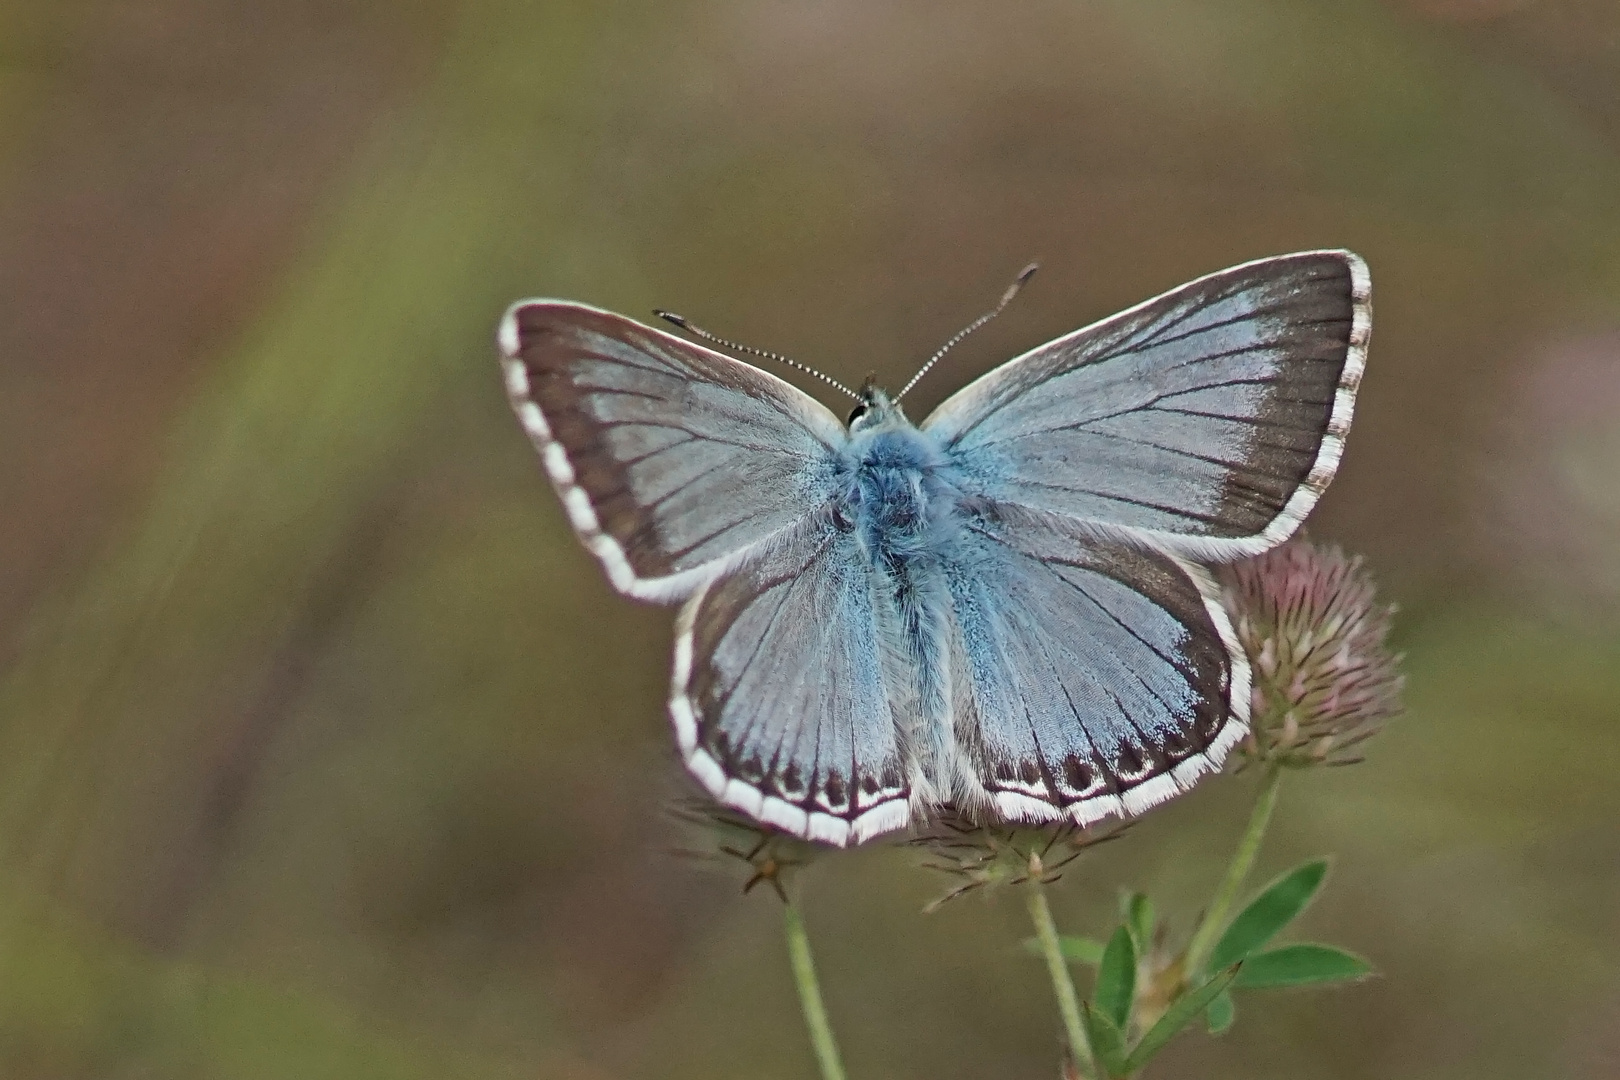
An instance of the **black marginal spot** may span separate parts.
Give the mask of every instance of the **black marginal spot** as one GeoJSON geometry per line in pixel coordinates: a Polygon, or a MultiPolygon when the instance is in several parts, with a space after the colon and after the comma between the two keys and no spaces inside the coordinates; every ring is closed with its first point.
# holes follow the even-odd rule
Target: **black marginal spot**
{"type": "Polygon", "coordinates": [[[1071,754],[1065,758],[1062,764],[1064,778],[1068,787],[1077,792],[1085,792],[1091,785],[1093,780],[1092,771],[1089,766],[1075,755],[1071,754]]]}
{"type": "Polygon", "coordinates": [[[804,787],[798,764],[794,762],[788,764],[781,774],[779,781],[780,788],[785,794],[797,795],[802,793],[804,787]]]}
{"type": "MultiPolygon", "coordinates": [[[[1045,659],[1055,684],[1062,690],[1070,712],[1089,745],[1095,750],[1096,742],[1087,728],[1084,719],[1058,669],[1058,665],[1047,640],[1038,638],[1037,642],[1041,656],[1045,659]]],[[[1062,797],[1056,777],[1051,773],[1044,754],[1042,754],[1040,764],[1047,787],[1055,802],[1061,801],[1062,797]]],[[[1127,722],[1136,727],[1135,721],[1113,690],[1100,679],[1095,683],[1106,692],[1120,714],[1127,722]]],[[[1072,661],[1079,659],[1061,642],[1055,642],[1060,647],[1066,648],[1072,661]]],[[[1037,748],[1039,752],[1039,740],[1036,736],[1037,748]]],[[[1133,670],[1133,676],[1142,681],[1133,670]]],[[[1076,588],[1072,583],[1067,583],[1076,588]]]]}
{"type": "Polygon", "coordinates": [[[841,775],[837,770],[830,770],[824,783],[824,790],[830,805],[837,806],[845,804],[848,794],[847,788],[841,775]]]}

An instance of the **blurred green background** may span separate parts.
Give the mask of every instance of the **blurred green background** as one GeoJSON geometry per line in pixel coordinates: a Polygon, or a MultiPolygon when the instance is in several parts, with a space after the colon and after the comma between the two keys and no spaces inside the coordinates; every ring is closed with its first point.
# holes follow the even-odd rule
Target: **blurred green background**
{"type": "MultiPolygon", "coordinates": [[[[1018,303],[918,389],[913,414],[1014,352],[1202,273],[1268,253],[1348,245],[1372,264],[1377,312],[1369,373],[1343,471],[1312,521],[1313,535],[1365,554],[1400,616],[1410,707],[1358,767],[1291,780],[1260,871],[1335,852],[1335,875],[1301,931],[1369,954],[1385,977],[1344,990],[1249,998],[1226,1039],[1186,1036],[1152,1067],[1153,1077],[1620,1078],[1620,101],[1620,7],[1611,0],[932,0],[717,0],[695,3],[321,0],[0,0],[0,1076],[26,1078],[811,1078],[772,898],[668,854],[681,840],[664,809],[683,790],[662,711],[671,614],[618,600],[573,537],[503,399],[491,344],[498,313],[517,296],[560,295],[639,315],[658,304],[855,381],[872,369],[893,386],[1036,257],[1044,269],[1018,303]]],[[[801,882],[830,1008],[854,1078],[1054,1077],[1059,1023],[1014,896],[917,913],[940,887],[903,854],[881,848],[823,860],[801,882]]],[[[1064,929],[1099,931],[1121,884],[1150,887],[1183,927],[1217,875],[1247,810],[1248,778],[1210,780],[1079,865],[1054,892],[1064,929]]]]}

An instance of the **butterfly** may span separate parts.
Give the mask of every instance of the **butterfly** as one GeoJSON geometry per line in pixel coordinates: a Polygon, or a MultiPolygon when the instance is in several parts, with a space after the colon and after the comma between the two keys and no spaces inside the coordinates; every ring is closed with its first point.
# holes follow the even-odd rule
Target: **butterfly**
{"type": "Polygon", "coordinates": [[[984,820],[1090,822],[1143,813],[1217,768],[1248,728],[1251,672],[1207,567],[1259,554],[1293,535],[1337,471],[1364,368],[1371,317],[1368,267],[1351,252],[1327,249],[1266,258],[1214,273],[1029,351],[968,384],[915,426],[892,397],[868,381],[847,421],[775,375],[684,338],[581,303],[525,299],[509,308],[497,331],[508,396],[576,532],[620,593],[644,601],[679,605],[668,708],[683,763],[716,799],[778,829],[829,845],[857,844],[949,805],[984,820]]]}

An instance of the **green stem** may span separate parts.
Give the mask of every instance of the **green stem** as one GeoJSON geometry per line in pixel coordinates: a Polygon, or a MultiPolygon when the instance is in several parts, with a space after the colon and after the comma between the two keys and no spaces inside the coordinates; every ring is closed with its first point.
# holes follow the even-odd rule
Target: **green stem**
{"type": "Polygon", "coordinates": [[[1281,770],[1275,765],[1267,765],[1263,782],[1246,830],[1212,902],[1188,947],[1184,964],[1185,975],[1190,980],[1197,979],[1225,927],[1230,913],[1253,866],[1275,806],[1281,781],[1281,770]]]}
{"type": "Polygon", "coordinates": [[[844,1080],[845,1076],[838,1049],[826,1012],[814,967],[809,941],[801,915],[791,901],[784,904],[784,922],[790,960],[807,1030],[819,1065],[822,1080],[844,1080]]]}
{"type": "Polygon", "coordinates": [[[1032,877],[1025,890],[1028,907],[1046,962],[1072,1052],[1083,1076],[1094,1074],[1094,1060],[1082,1022],[1078,998],[1061,946],[1057,930],[1043,888],[1038,879],[1032,877]]]}

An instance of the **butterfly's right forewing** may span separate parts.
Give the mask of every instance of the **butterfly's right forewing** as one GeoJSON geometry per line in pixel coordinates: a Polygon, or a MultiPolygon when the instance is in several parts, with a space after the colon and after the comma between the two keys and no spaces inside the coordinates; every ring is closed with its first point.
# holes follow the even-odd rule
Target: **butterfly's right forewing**
{"type": "Polygon", "coordinates": [[[978,481],[978,494],[1114,529],[1201,562],[1225,562],[1259,553],[1283,541],[1297,529],[1337,471],[1365,363],[1370,327],[1370,279],[1364,261],[1347,251],[1316,251],[1264,259],[1212,274],[1033,350],[982,377],[947,400],[922,426],[978,481]]]}
{"type": "Polygon", "coordinates": [[[509,397],[566,506],[570,521],[620,591],[645,599],[672,600],[689,594],[756,543],[793,525],[827,502],[837,448],[845,438],[843,427],[826,408],[780,379],[733,359],[606,311],[567,302],[535,300],[515,304],[502,321],[499,337],[509,397]]]}

